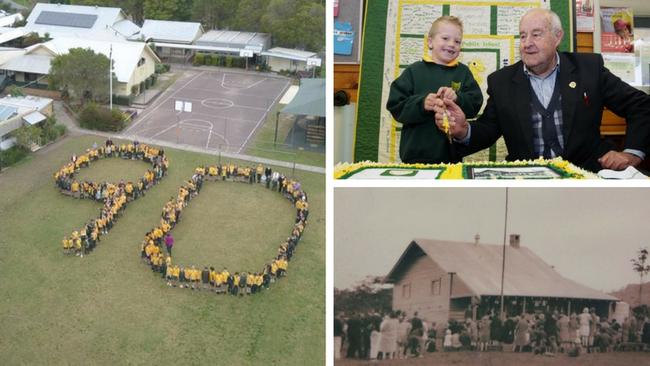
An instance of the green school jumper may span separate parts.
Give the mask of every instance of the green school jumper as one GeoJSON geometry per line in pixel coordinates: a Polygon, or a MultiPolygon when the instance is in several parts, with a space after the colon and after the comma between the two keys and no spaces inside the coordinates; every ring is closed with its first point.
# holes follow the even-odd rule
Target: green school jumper
{"type": "Polygon", "coordinates": [[[446,163],[457,159],[451,156],[449,142],[445,134],[436,127],[434,112],[424,111],[424,100],[429,93],[436,93],[441,86],[452,87],[457,95],[457,103],[468,118],[474,118],[479,111],[483,100],[480,88],[466,65],[459,63],[453,66],[440,65],[432,62],[418,61],[406,68],[402,73],[391,85],[390,92],[386,107],[397,121],[403,124],[400,141],[400,157],[403,163],[446,163]]]}

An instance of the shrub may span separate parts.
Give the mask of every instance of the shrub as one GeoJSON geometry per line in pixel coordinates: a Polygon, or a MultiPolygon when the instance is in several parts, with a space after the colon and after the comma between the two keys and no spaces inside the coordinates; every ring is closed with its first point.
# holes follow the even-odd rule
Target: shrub
{"type": "Polygon", "coordinates": [[[170,70],[170,65],[168,64],[164,64],[160,63],[155,65],[155,73],[160,74],[167,72],[170,70]]]}
{"type": "Polygon", "coordinates": [[[28,150],[25,149],[16,145],[4,151],[0,151],[0,167],[4,167],[13,165],[25,158],[28,154],[28,150]]]}
{"type": "Polygon", "coordinates": [[[133,94],[131,94],[127,96],[119,95],[113,95],[113,103],[117,105],[130,106],[132,103],[134,98],[133,94]]]}
{"type": "Polygon", "coordinates": [[[100,106],[94,103],[89,103],[82,111],[79,118],[80,126],[84,128],[103,131],[121,131],[125,126],[125,122],[123,113],[117,109],[110,110],[106,107],[100,106]]]}
{"type": "Polygon", "coordinates": [[[204,64],[205,60],[205,55],[201,53],[196,53],[194,56],[193,61],[193,65],[195,66],[199,66],[204,64]]]}
{"type": "Polygon", "coordinates": [[[202,65],[211,65],[212,63],[213,55],[209,54],[205,54],[204,57],[204,61],[202,65]]]}
{"type": "Polygon", "coordinates": [[[145,84],[145,89],[149,89],[152,84],[152,82],[151,78],[147,78],[147,80],[146,78],[144,82],[145,84]]]}
{"type": "Polygon", "coordinates": [[[225,59],[225,66],[230,68],[231,67],[232,67],[233,62],[233,58],[230,56],[226,56],[225,59]]]}

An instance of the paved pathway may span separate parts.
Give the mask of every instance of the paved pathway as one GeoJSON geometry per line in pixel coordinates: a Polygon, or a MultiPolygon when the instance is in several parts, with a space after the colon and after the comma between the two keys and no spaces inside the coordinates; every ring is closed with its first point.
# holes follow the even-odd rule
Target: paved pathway
{"type": "Polygon", "coordinates": [[[69,134],[73,136],[92,135],[108,138],[133,140],[137,140],[144,143],[193,152],[209,154],[226,158],[243,160],[295,169],[323,174],[325,174],[325,168],[283,161],[268,159],[249,155],[223,152],[212,150],[208,150],[193,146],[182,144],[178,144],[170,142],[127,135],[104,132],[82,129],[76,123],[68,114],[60,101],[54,101],[54,110],[58,122],[63,124],[68,128],[69,134]]]}

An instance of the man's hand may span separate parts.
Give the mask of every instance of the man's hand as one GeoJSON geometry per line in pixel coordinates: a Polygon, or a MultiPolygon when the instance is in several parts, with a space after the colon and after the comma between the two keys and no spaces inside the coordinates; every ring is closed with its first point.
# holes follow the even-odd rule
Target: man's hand
{"type": "Polygon", "coordinates": [[[455,102],[457,101],[457,95],[455,91],[452,88],[448,87],[440,87],[437,93],[438,96],[443,99],[448,99],[455,102]]]}
{"type": "Polygon", "coordinates": [[[440,99],[438,95],[434,93],[429,93],[425,98],[424,103],[424,107],[425,111],[434,111],[434,107],[435,105],[440,99]]]}
{"type": "Polygon", "coordinates": [[[446,112],[449,122],[450,132],[451,136],[459,140],[464,139],[467,135],[469,126],[464,113],[453,101],[449,100],[438,99],[435,104],[434,108],[435,114],[435,123],[440,130],[444,132],[443,121],[443,116],[446,112]]]}
{"type": "Polygon", "coordinates": [[[604,169],[620,170],[624,170],[629,166],[638,166],[642,160],[637,156],[633,154],[625,152],[610,151],[597,160],[604,169]]]}

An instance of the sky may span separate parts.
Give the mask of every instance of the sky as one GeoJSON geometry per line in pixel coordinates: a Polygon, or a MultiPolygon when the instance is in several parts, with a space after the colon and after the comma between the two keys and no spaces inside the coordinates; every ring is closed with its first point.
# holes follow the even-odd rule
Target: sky
{"type": "MultiPolygon", "coordinates": [[[[511,234],[521,234],[520,246],[529,248],[565,277],[592,288],[606,292],[617,290],[630,283],[639,284],[639,274],[633,271],[631,261],[641,247],[650,247],[650,188],[508,188],[508,201],[507,238],[511,234]]],[[[506,188],[334,188],[334,286],[339,289],[350,288],[369,275],[386,276],[412,239],[419,238],[473,242],[476,234],[480,235],[480,244],[503,244],[506,188]]]]}

